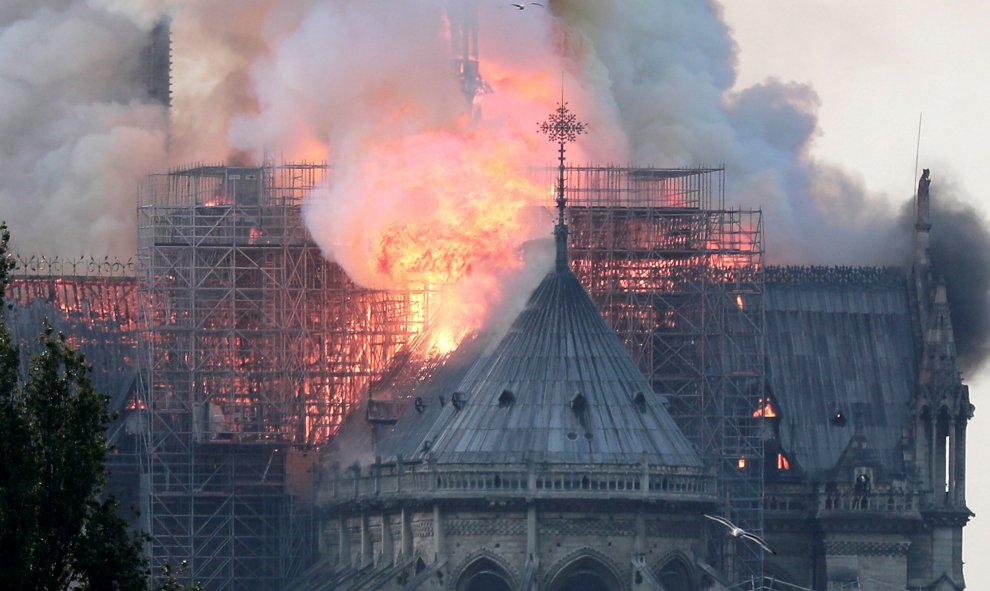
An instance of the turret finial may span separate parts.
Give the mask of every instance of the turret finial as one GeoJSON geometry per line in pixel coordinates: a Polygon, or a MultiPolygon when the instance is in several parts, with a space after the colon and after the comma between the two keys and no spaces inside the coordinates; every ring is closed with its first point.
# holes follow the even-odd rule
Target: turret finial
{"type": "Polygon", "coordinates": [[[931,183],[930,174],[930,170],[926,168],[920,178],[917,192],[916,201],[917,210],[916,213],[916,229],[926,231],[931,228],[930,217],[930,202],[929,187],[931,183]]]}

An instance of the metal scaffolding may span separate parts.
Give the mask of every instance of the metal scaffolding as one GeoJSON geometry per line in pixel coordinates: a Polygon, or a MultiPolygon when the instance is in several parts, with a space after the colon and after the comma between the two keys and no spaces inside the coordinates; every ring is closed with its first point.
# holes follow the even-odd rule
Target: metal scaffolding
{"type": "MultiPolygon", "coordinates": [[[[723,169],[660,169],[605,167],[571,167],[566,176],[572,267],[660,395],[666,396],[672,414],[718,474],[727,517],[747,531],[762,531],[763,464],[762,417],[764,378],[763,250],[761,212],[725,209],[723,169]]],[[[762,556],[750,548],[715,548],[710,550],[726,569],[741,579],[761,575],[762,556]]]]}
{"type": "Polygon", "coordinates": [[[152,411],[148,429],[151,554],[154,569],[166,562],[189,561],[189,578],[200,581],[209,589],[279,589],[289,548],[284,542],[290,490],[306,479],[312,464],[299,456],[328,440],[371,380],[379,377],[388,361],[412,334],[423,313],[413,292],[367,290],[355,286],[337,265],[327,262],[305,232],[299,207],[303,197],[328,176],[327,165],[298,165],[253,167],[198,166],[152,176],[141,194],[139,209],[139,267],[146,331],[142,341],[148,386],[146,403],[152,411]]]}

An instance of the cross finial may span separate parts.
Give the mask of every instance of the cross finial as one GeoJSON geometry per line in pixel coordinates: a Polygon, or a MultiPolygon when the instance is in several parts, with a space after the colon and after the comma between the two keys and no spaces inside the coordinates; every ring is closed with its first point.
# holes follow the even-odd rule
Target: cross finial
{"type": "Polygon", "coordinates": [[[565,156],[565,144],[576,141],[577,137],[586,132],[586,124],[578,121],[576,116],[568,110],[567,103],[561,100],[557,108],[548,119],[539,125],[539,129],[550,141],[559,143],[559,160],[556,203],[558,208],[558,219],[554,231],[556,242],[556,270],[562,271],[568,268],[567,247],[567,228],[564,217],[566,202],[564,186],[565,156]]]}

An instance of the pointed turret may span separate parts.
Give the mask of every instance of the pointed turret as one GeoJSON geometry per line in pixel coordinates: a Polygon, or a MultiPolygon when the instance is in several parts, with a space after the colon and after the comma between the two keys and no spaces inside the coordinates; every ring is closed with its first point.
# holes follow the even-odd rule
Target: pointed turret
{"type": "Polygon", "coordinates": [[[498,345],[473,365],[456,389],[459,406],[447,403],[418,449],[441,463],[512,463],[533,460],[554,463],[603,463],[700,466],[700,459],[665,408],[665,400],[652,392],[652,388],[571,270],[551,271],[531,296],[527,304],[498,345]]]}
{"type": "Polygon", "coordinates": [[[931,288],[930,234],[931,227],[930,214],[930,198],[929,187],[931,183],[930,171],[926,168],[919,180],[916,198],[916,217],[914,241],[913,272],[920,325],[923,331],[928,324],[930,308],[931,288]]]}
{"type": "Polygon", "coordinates": [[[944,279],[939,276],[934,290],[934,294],[929,309],[929,320],[924,336],[923,358],[921,365],[921,383],[932,385],[956,385],[961,382],[956,355],[956,350],[948,300],[944,279]]]}

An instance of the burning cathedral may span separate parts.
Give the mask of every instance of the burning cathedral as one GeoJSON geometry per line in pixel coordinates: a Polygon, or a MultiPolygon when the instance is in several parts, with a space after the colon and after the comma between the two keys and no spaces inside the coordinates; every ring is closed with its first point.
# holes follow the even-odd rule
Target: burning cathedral
{"type": "MultiPolygon", "coordinates": [[[[118,449],[110,461],[115,494],[142,508],[133,525],[149,532],[152,566],[188,561],[190,577],[212,590],[700,591],[706,589],[894,589],[944,591],[963,589],[962,530],[971,517],[965,494],[966,426],[974,412],[958,366],[947,288],[930,256],[931,215],[928,170],[919,179],[910,267],[776,267],[765,264],[762,212],[726,206],[724,169],[573,166],[564,161],[565,145],[584,130],[563,101],[542,129],[560,147],[558,166],[532,170],[534,185],[554,187],[553,263],[504,326],[486,327],[450,341],[434,323],[437,305],[431,285],[389,290],[362,287],[323,255],[304,225],[301,203],[338,173],[324,163],[190,166],[151,176],[139,194],[137,262],[22,259],[6,296],[15,336],[27,343],[47,316],[94,362],[94,381],[111,396],[118,418],[109,432],[118,449]]],[[[490,91],[480,77],[476,45],[468,32],[454,66],[469,97],[490,91]]],[[[158,29],[147,57],[155,72],[149,83],[167,103],[167,30],[158,29]]]]}

